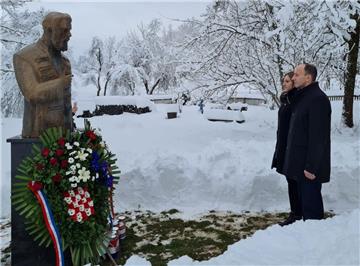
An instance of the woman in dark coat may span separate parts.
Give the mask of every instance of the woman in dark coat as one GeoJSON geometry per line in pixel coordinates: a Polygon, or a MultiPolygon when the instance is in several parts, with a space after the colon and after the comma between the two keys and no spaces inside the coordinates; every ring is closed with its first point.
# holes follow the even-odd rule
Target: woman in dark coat
{"type": "MultiPolygon", "coordinates": [[[[283,174],[283,168],[288,136],[291,114],[291,104],[289,99],[293,98],[293,93],[295,92],[294,87],[293,81],[291,80],[294,74],[293,72],[289,72],[284,76],[283,81],[282,87],[283,91],[280,97],[281,106],[280,107],[278,113],[277,141],[271,168],[276,168],[277,173],[283,174]]],[[[284,221],[278,224],[282,226],[290,224],[302,218],[301,208],[296,181],[290,177],[286,177],[288,184],[288,191],[291,211],[288,218],[284,221]]]]}

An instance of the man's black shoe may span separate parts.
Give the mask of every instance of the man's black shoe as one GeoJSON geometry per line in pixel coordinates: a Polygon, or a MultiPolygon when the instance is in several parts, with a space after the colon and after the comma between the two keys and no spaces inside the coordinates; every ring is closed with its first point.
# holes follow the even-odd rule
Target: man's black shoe
{"type": "Polygon", "coordinates": [[[301,219],[303,217],[293,214],[295,213],[290,213],[289,217],[284,221],[279,223],[280,226],[284,226],[294,223],[296,221],[301,219]]]}

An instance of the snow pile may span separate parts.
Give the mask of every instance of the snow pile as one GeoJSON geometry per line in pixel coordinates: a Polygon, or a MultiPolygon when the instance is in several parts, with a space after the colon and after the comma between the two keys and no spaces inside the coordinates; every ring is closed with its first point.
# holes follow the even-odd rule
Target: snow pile
{"type": "MultiPolygon", "coordinates": [[[[176,208],[190,215],[206,210],[259,211],[287,211],[289,207],[287,192],[287,184],[284,177],[278,174],[270,167],[275,145],[277,111],[272,111],[263,107],[250,106],[246,114],[246,124],[209,122],[198,112],[198,108],[185,106],[179,119],[165,119],[168,105],[157,105],[158,111],[138,116],[130,114],[115,117],[107,116],[90,118],[93,125],[101,128],[104,137],[113,152],[117,154],[119,167],[122,171],[121,178],[115,198],[117,208],[122,211],[128,209],[132,210],[139,207],[155,211],[176,208]]],[[[359,138],[357,130],[343,130],[339,133],[335,126],[332,135],[332,168],[331,181],[323,186],[323,192],[325,209],[339,212],[356,208],[359,203],[359,146],[353,143],[359,138]]],[[[334,113],[339,111],[340,106],[334,106],[334,113]]]]}
{"type": "Polygon", "coordinates": [[[180,108],[178,104],[168,104],[166,107],[166,111],[169,112],[178,112],[181,107],[180,108]]]}
{"type": "Polygon", "coordinates": [[[205,114],[204,114],[207,119],[210,120],[232,121],[236,121],[241,122],[245,121],[244,115],[241,112],[237,111],[229,110],[213,109],[209,109],[211,110],[206,110],[205,114]]]}
{"type": "MultiPolygon", "coordinates": [[[[278,174],[270,167],[275,145],[277,117],[277,110],[272,111],[264,107],[250,106],[246,114],[246,123],[213,123],[203,117],[196,106],[185,106],[179,119],[166,119],[167,105],[156,105],[157,111],[140,115],[126,113],[119,116],[103,116],[90,118],[92,125],[100,130],[111,151],[117,155],[118,165],[122,172],[115,196],[116,208],[120,211],[137,209],[139,207],[155,211],[176,208],[190,215],[213,209],[220,211],[224,210],[241,211],[245,210],[254,211],[287,211],[289,207],[287,192],[287,184],[284,177],[278,174]]],[[[357,208],[359,204],[360,149],[358,124],[359,102],[354,105],[355,128],[350,130],[341,129],[339,123],[341,116],[341,103],[333,102],[332,151],[332,168],[330,183],[324,184],[323,189],[325,210],[333,209],[336,213],[357,208]]],[[[2,124],[3,133],[2,144],[1,192],[2,198],[1,217],[9,217],[10,211],[10,144],[6,143],[6,139],[21,133],[22,119],[3,119],[2,124]]],[[[76,118],[77,127],[83,127],[83,119],[76,118]]],[[[85,101],[79,101],[79,109],[85,101]]]]}
{"type": "Polygon", "coordinates": [[[359,241],[360,237],[359,230],[359,208],[349,213],[343,214],[330,219],[320,221],[310,220],[305,222],[301,221],[286,227],[282,227],[275,225],[265,230],[258,231],[250,238],[240,241],[229,247],[225,253],[208,261],[197,262],[186,256],[180,258],[169,263],[169,265],[270,265],[359,265],[359,241]]]}
{"type": "Polygon", "coordinates": [[[127,266],[134,265],[134,266],[145,265],[151,266],[151,263],[145,259],[141,257],[135,255],[131,257],[127,260],[125,265],[127,266]]]}

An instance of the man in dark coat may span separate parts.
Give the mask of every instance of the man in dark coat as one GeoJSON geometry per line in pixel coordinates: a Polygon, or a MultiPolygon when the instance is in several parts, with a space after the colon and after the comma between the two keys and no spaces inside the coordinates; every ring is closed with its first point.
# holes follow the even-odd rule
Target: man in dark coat
{"type": "Polygon", "coordinates": [[[294,178],[298,182],[299,196],[304,220],[311,219],[323,219],[324,215],[324,211],[321,191],[322,183],[329,182],[330,178],[330,137],[331,115],[331,107],[329,99],[321,89],[316,81],[317,71],[315,66],[308,64],[300,64],[295,68],[293,77],[294,85],[297,89],[293,104],[284,163],[283,171],[286,176],[294,178]]]}

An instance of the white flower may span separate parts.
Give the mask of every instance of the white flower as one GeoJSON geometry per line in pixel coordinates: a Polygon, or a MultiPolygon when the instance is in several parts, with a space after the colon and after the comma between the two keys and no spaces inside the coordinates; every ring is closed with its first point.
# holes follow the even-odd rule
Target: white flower
{"type": "Polygon", "coordinates": [[[82,213],[85,209],[84,205],[79,205],[79,209],[82,213]]]}
{"type": "Polygon", "coordinates": [[[79,168],[81,167],[80,163],[76,163],[76,167],[79,168]]]}
{"type": "Polygon", "coordinates": [[[70,156],[74,155],[77,151],[71,151],[73,152],[69,153],[70,156]]]}
{"type": "Polygon", "coordinates": [[[74,158],[70,157],[68,160],[68,161],[70,164],[74,163],[74,158]]]}
{"type": "Polygon", "coordinates": [[[68,214],[71,216],[75,214],[75,210],[73,209],[68,209],[68,214]]]}
{"type": "Polygon", "coordinates": [[[78,200],[82,199],[80,198],[82,197],[78,194],[74,197],[78,200]]]}
{"type": "Polygon", "coordinates": [[[82,198],[81,201],[82,203],[86,203],[87,201],[87,199],[86,198],[82,198]]]}
{"type": "Polygon", "coordinates": [[[86,207],[85,212],[87,216],[91,216],[91,209],[90,208],[87,208],[86,207]]]}
{"type": "Polygon", "coordinates": [[[95,206],[93,205],[93,201],[92,200],[88,202],[88,205],[91,207],[95,206]]]}
{"type": "Polygon", "coordinates": [[[86,151],[89,151],[87,152],[92,153],[92,149],[91,148],[87,148],[86,151]]]}
{"type": "Polygon", "coordinates": [[[89,192],[86,191],[85,194],[85,198],[89,198],[90,196],[89,192]]]}
{"type": "Polygon", "coordinates": [[[81,213],[77,213],[76,218],[78,222],[82,222],[83,218],[82,219],[82,214],[81,213]]]}
{"type": "Polygon", "coordinates": [[[64,200],[67,204],[70,204],[72,201],[70,197],[65,197],[64,200]]]}
{"type": "Polygon", "coordinates": [[[83,166],[82,169],[78,170],[79,177],[78,177],[81,182],[81,179],[84,183],[85,182],[90,179],[90,171],[86,170],[85,166],[84,168],[83,166]]]}
{"type": "Polygon", "coordinates": [[[74,208],[78,208],[79,206],[78,202],[76,201],[77,202],[73,202],[73,206],[74,208]]]}
{"type": "Polygon", "coordinates": [[[79,142],[74,142],[73,144],[78,147],[79,147],[80,143],[79,145],[79,142]]]}
{"type": "Polygon", "coordinates": [[[66,143],[65,146],[68,150],[71,150],[73,147],[68,143],[66,143]]]}
{"type": "Polygon", "coordinates": [[[76,170],[76,165],[71,165],[70,168],[72,170],[76,170]]]}
{"type": "Polygon", "coordinates": [[[72,174],[73,171],[68,171],[67,170],[66,175],[68,175],[72,174]]]}
{"type": "Polygon", "coordinates": [[[82,187],[78,187],[78,189],[77,189],[79,194],[82,195],[84,194],[84,191],[82,187]]]}
{"type": "Polygon", "coordinates": [[[95,178],[98,179],[99,178],[99,174],[97,172],[95,178]]]}
{"type": "Polygon", "coordinates": [[[102,141],[99,143],[102,148],[106,147],[105,146],[105,143],[102,141]]]}
{"type": "Polygon", "coordinates": [[[95,176],[92,176],[91,180],[94,181],[95,180],[95,176]]]}
{"type": "Polygon", "coordinates": [[[76,177],[77,176],[71,176],[69,179],[70,182],[74,182],[76,177]]]}
{"type": "Polygon", "coordinates": [[[87,156],[89,155],[86,153],[83,152],[85,151],[78,151],[77,156],[74,158],[79,158],[81,162],[82,161],[85,161],[87,156]]]}
{"type": "Polygon", "coordinates": [[[71,183],[71,187],[76,188],[77,186],[77,184],[75,183],[71,183]]]}
{"type": "Polygon", "coordinates": [[[71,197],[74,197],[75,195],[74,191],[73,190],[69,190],[71,191],[68,191],[71,197]]]}

